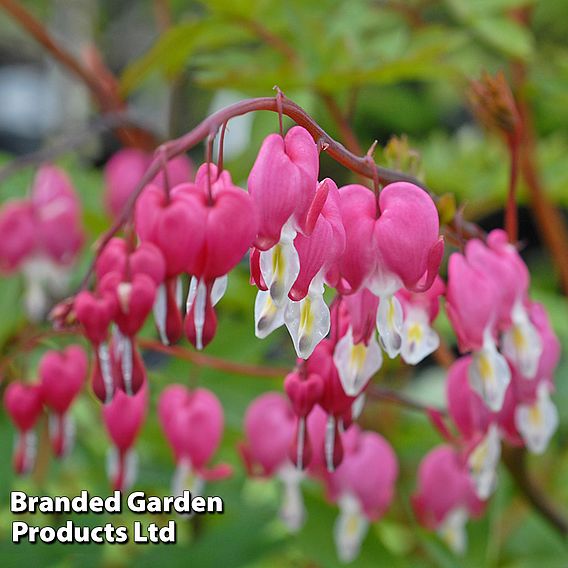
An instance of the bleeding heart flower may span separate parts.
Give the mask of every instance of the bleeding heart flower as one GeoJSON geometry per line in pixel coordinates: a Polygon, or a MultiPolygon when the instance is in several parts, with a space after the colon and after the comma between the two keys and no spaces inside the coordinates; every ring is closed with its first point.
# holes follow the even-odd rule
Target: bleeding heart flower
{"type": "Polygon", "coordinates": [[[369,526],[369,522],[376,521],[383,515],[392,502],[398,470],[396,455],[386,440],[376,432],[361,432],[355,427],[349,428],[357,433],[356,441],[345,453],[344,459],[335,472],[331,474],[329,484],[332,488],[333,499],[339,504],[340,513],[334,528],[334,538],[339,558],[343,562],[351,562],[357,557],[369,526]]]}
{"type": "Polygon", "coordinates": [[[431,530],[436,530],[440,536],[454,552],[463,554],[467,546],[467,536],[465,530],[465,524],[470,517],[479,517],[483,512],[485,505],[475,494],[474,487],[461,456],[451,446],[439,446],[433,450],[422,460],[418,472],[418,489],[412,500],[413,507],[420,524],[431,530]]]}
{"type": "Polygon", "coordinates": [[[133,276],[139,274],[144,274],[150,277],[154,282],[158,286],[162,284],[165,278],[165,261],[160,251],[156,246],[149,242],[141,242],[134,251],[130,252],[127,245],[126,240],[114,237],[107,245],[98,257],[95,264],[95,271],[99,282],[108,272],[116,272],[120,274],[124,277],[128,275],[133,276]]]}
{"type": "Polygon", "coordinates": [[[20,382],[12,382],[7,386],[4,396],[4,405],[6,410],[19,432],[16,441],[13,457],[13,466],[16,473],[21,475],[30,472],[34,465],[36,456],[37,442],[33,429],[42,412],[42,402],[40,389],[38,385],[31,385],[20,382]]]}
{"type": "Polygon", "coordinates": [[[181,496],[183,489],[189,489],[193,495],[201,494],[205,480],[225,477],[231,474],[230,467],[223,464],[211,469],[206,468],[207,463],[218,448],[221,439],[224,423],[222,405],[211,391],[201,388],[191,391],[180,385],[170,385],[161,394],[158,407],[160,422],[166,438],[173,450],[177,466],[173,481],[172,494],[181,496]]]}
{"type": "MultiPolygon", "coordinates": [[[[105,190],[105,205],[110,215],[117,218],[121,215],[127,202],[152,161],[152,155],[136,148],[125,148],[118,151],[109,159],[104,168],[105,190]]],[[[190,181],[193,176],[193,165],[187,156],[181,155],[168,161],[166,167],[168,184],[172,187],[190,181]]],[[[162,170],[156,176],[152,183],[160,187],[164,187],[164,174],[162,170]]]]}
{"type": "Polygon", "coordinates": [[[264,140],[248,179],[248,189],[259,215],[259,228],[255,246],[261,250],[268,250],[279,242],[283,226],[290,220],[293,228],[305,233],[308,213],[316,191],[319,166],[318,149],[309,132],[299,125],[290,129],[284,138],[277,134],[270,135],[264,140]]]}
{"type": "Polygon", "coordinates": [[[32,207],[27,201],[13,201],[5,204],[0,212],[0,267],[2,271],[8,273],[18,269],[26,257],[31,254],[36,246],[36,230],[32,207]]]}
{"type": "Polygon", "coordinates": [[[137,201],[135,212],[135,221],[137,233],[142,241],[150,241],[159,248],[166,262],[166,274],[168,278],[176,276],[185,271],[187,267],[195,262],[204,242],[204,237],[202,212],[197,204],[193,204],[183,194],[171,192],[168,196],[163,189],[156,185],[151,185],[146,187],[137,201]]]}
{"type": "Polygon", "coordinates": [[[31,202],[36,223],[35,231],[38,245],[51,259],[60,264],[66,264],[73,260],[80,249],[84,239],[80,217],[80,204],[70,180],[64,171],[56,167],[47,165],[40,168],[34,181],[31,193],[31,202]]]}
{"type": "MultiPolygon", "coordinates": [[[[292,461],[298,469],[302,470],[310,463],[311,457],[311,447],[306,424],[307,417],[323,395],[324,383],[322,377],[314,373],[307,375],[300,366],[300,371],[291,373],[286,376],[284,383],[284,387],[297,419],[296,422],[296,430],[295,443],[292,444],[290,453],[292,461]]],[[[299,365],[303,364],[299,361],[299,365]]]]}
{"type": "Polygon", "coordinates": [[[83,387],[87,376],[88,360],[85,352],[79,345],[71,345],[62,351],[48,351],[42,358],[39,365],[39,372],[40,382],[39,386],[43,402],[54,413],[50,415],[50,437],[55,455],[61,457],[70,451],[73,437],[73,424],[68,414],[69,408],[83,387]]]}
{"type": "Polygon", "coordinates": [[[137,456],[133,448],[136,439],[145,420],[148,406],[148,390],[144,385],[135,396],[129,396],[118,390],[111,401],[103,406],[102,411],[103,422],[114,447],[109,452],[107,459],[107,470],[113,489],[123,491],[131,487],[135,480],[137,474],[138,464],[137,456]]]}
{"type": "Polygon", "coordinates": [[[257,475],[259,469],[262,476],[275,476],[282,482],[284,490],[280,512],[280,517],[289,529],[294,532],[300,529],[305,519],[305,509],[301,492],[300,485],[304,476],[302,472],[294,468],[289,458],[289,449],[294,436],[294,415],[289,403],[280,393],[268,392],[255,399],[247,409],[244,426],[247,441],[241,446],[241,453],[249,475],[257,475]]]}
{"type": "Polygon", "coordinates": [[[445,292],[445,285],[438,275],[427,292],[417,293],[402,289],[396,295],[403,309],[403,318],[401,356],[406,363],[416,365],[439,347],[440,342],[438,334],[431,326],[439,311],[439,297],[445,292]]]}
{"type": "Polygon", "coordinates": [[[97,296],[87,291],[82,291],[75,297],[74,308],[77,319],[82,325],[86,335],[95,348],[96,360],[93,372],[92,382],[94,394],[103,402],[110,402],[114,393],[115,384],[112,371],[112,360],[106,341],[108,337],[108,330],[118,308],[114,295],[107,292],[101,296],[97,296]]]}

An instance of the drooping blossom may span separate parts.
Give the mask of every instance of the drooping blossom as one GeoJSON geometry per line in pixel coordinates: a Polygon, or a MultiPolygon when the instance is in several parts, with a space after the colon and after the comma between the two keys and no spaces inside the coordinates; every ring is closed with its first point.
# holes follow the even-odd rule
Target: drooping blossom
{"type": "Polygon", "coordinates": [[[138,467],[138,459],[133,447],[145,420],[148,407],[148,389],[144,384],[137,394],[130,396],[118,389],[111,401],[102,407],[102,416],[105,427],[113,445],[107,456],[107,471],[109,479],[114,490],[126,490],[132,486],[136,479],[138,467]]]}
{"type": "Polygon", "coordinates": [[[50,439],[54,453],[58,458],[69,452],[73,442],[74,428],[73,423],[68,413],[69,408],[83,387],[87,376],[88,359],[85,352],[79,345],[71,345],[60,351],[49,351],[45,353],[40,361],[38,370],[40,381],[39,386],[42,402],[50,409],[49,426],[50,439]]]}
{"type": "Polygon", "coordinates": [[[108,344],[109,328],[117,309],[116,299],[114,295],[107,291],[103,294],[83,290],[76,296],[73,306],[77,319],[82,326],[86,336],[93,346],[95,357],[95,363],[92,374],[92,386],[94,394],[103,402],[109,403],[115,392],[115,382],[113,374],[113,362],[111,358],[112,354],[108,344]]]}
{"type": "Polygon", "coordinates": [[[308,215],[316,191],[319,166],[319,159],[317,146],[309,132],[302,127],[296,126],[289,130],[284,138],[277,134],[270,135],[264,140],[249,176],[247,186],[259,216],[259,228],[255,246],[262,251],[266,251],[278,244],[285,234],[287,240],[292,240],[298,230],[305,233],[308,215]],[[282,231],[286,224],[289,231],[282,231]]]}
{"type": "Polygon", "coordinates": [[[289,529],[294,532],[300,529],[305,519],[305,510],[300,485],[305,475],[301,468],[296,469],[290,459],[290,450],[295,434],[295,418],[290,404],[282,394],[274,392],[268,392],[255,399],[247,409],[244,421],[245,442],[241,447],[241,452],[249,474],[267,477],[277,476],[283,487],[282,503],[279,516],[289,529]]]}
{"type": "Polygon", "coordinates": [[[500,307],[498,285],[484,268],[470,262],[468,257],[455,252],[449,259],[446,299],[446,308],[448,316],[457,335],[461,352],[473,351],[473,361],[469,368],[469,379],[473,388],[478,392],[491,410],[497,411],[502,407],[505,393],[512,377],[506,360],[497,348],[497,330],[498,314],[500,307]]]}
{"type": "Polygon", "coordinates": [[[382,353],[375,336],[375,324],[379,298],[373,294],[368,289],[364,288],[353,294],[342,297],[334,307],[334,319],[338,328],[335,332],[338,339],[333,352],[333,361],[337,369],[343,389],[348,396],[358,396],[368,383],[372,376],[381,368],[383,360],[382,353]]]}
{"type": "Polygon", "coordinates": [[[216,316],[213,308],[222,296],[226,288],[228,273],[238,264],[252,244],[258,229],[257,214],[250,197],[247,193],[233,184],[230,174],[226,171],[218,171],[214,164],[202,164],[196,175],[195,183],[178,185],[173,194],[174,198],[182,199],[188,208],[192,210],[198,219],[200,238],[193,245],[195,253],[185,265],[184,270],[193,276],[188,297],[185,325],[186,336],[200,350],[210,342],[216,332],[216,316]]]}
{"type": "Polygon", "coordinates": [[[314,220],[309,216],[311,231],[309,236],[284,228],[280,242],[267,251],[253,250],[251,257],[251,271],[253,280],[259,288],[255,304],[255,330],[257,337],[264,338],[275,329],[285,324],[291,336],[298,357],[305,359],[312,353],[316,346],[327,334],[330,328],[330,312],[323,298],[324,283],[343,252],[345,245],[345,235],[339,209],[339,193],[334,182],[327,178],[318,185],[315,200],[319,203],[317,216],[314,220]]]}
{"type": "Polygon", "coordinates": [[[411,292],[404,288],[397,292],[396,296],[402,306],[403,314],[401,357],[407,364],[416,365],[439,347],[440,342],[439,337],[432,325],[439,312],[439,299],[445,290],[445,284],[438,275],[429,289],[424,292],[411,292]]]}
{"type": "MultiPolygon", "coordinates": [[[[106,209],[111,216],[118,218],[122,213],[130,197],[152,161],[152,155],[136,148],[123,148],[116,152],[107,162],[104,169],[105,192],[104,197],[106,209]]],[[[168,161],[165,167],[167,172],[160,171],[153,180],[156,185],[164,186],[166,176],[169,184],[173,187],[179,184],[191,181],[193,177],[193,166],[188,157],[183,154],[168,161]]]]}
{"type": "Polygon", "coordinates": [[[223,409],[217,397],[209,390],[202,388],[190,390],[180,384],[168,386],[160,395],[158,406],[158,415],[163,432],[173,451],[176,467],[172,482],[172,494],[177,496],[187,489],[194,495],[201,495],[206,481],[227,477],[231,472],[231,468],[223,463],[212,468],[207,465],[220,444],[224,426],[223,409]]]}
{"type": "Polygon", "coordinates": [[[4,407],[18,431],[13,456],[13,467],[16,473],[21,475],[31,471],[35,463],[37,447],[37,441],[34,428],[42,412],[42,402],[40,389],[37,384],[28,384],[18,381],[14,381],[7,386],[4,396],[4,407]]]}
{"type": "Polygon", "coordinates": [[[419,466],[417,488],[412,500],[413,507],[420,524],[431,530],[435,530],[454,552],[463,554],[467,546],[467,535],[465,526],[469,518],[477,518],[483,513],[485,505],[477,496],[466,466],[459,452],[450,446],[443,445],[436,448],[426,455],[419,466]]]}
{"type": "Polygon", "coordinates": [[[395,484],[398,474],[398,465],[395,453],[388,442],[377,433],[361,431],[354,425],[348,429],[355,440],[347,448],[342,462],[335,471],[328,476],[329,495],[339,505],[340,513],[334,528],[334,538],[339,559],[343,562],[352,562],[358,555],[363,541],[368,531],[369,523],[376,521],[383,516],[390,505],[394,496],[395,484]]]}
{"type": "Polygon", "coordinates": [[[430,196],[420,188],[407,182],[398,182],[387,185],[381,192],[378,201],[372,192],[360,185],[351,185],[340,188],[342,217],[346,235],[346,247],[339,264],[339,290],[350,294],[365,286],[381,299],[377,313],[377,326],[381,345],[390,357],[396,356],[400,351],[402,344],[402,309],[395,293],[403,287],[413,291],[425,291],[430,288],[437,274],[443,253],[443,241],[439,235],[439,222],[437,210],[430,196]]]}
{"type": "Polygon", "coordinates": [[[0,269],[7,273],[19,271],[23,274],[26,286],[25,303],[27,313],[33,320],[39,320],[44,316],[50,299],[62,296],[66,291],[70,274],[70,265],[75,259],[82,245],[84,238],[82,229],[80,204],[69,178],[62,170],[54,166],[46,165],[39,169],[33,182],[29,198],[6,203],[0,211],[0,269]]]}

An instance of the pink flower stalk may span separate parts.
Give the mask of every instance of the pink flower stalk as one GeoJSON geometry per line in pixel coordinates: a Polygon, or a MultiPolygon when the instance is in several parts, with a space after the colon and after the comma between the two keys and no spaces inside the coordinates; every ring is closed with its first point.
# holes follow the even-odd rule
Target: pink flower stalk
{"type": "Polygon", "coordinates": [[[224,464],[208,469],[206,465],[216,451],[220,443],[224,425],[223,409],[218,399],[211,391],[201,388],[191,391],[181,385],[169,385],[161,394],[158,405],[158,413],[160,422],[166,438],[172,448],[177,465],[173,480],[172,494],[181,496],[183,489],[189,489],[193,495],[201,494],[205,481],[223,478],[231,474],[231,468],[224,464]]]}
{"type": "Polygon", "coordinates": [[[173,193],[175,198],[184,199],[187,205],[199,218],[199,230],[203,236],[195,253],[184,269],[194,277],[188,298],[185,324],[186,336],[200,350],[210,342],[216,332],[216,318],[213,308],[215,304],[222,296],[226,287],[226,276],[243,257],[251,245],[257,233],[258,221],[250,196],[241,189],[233,185],[230,175],[227,171],[219,172],[214,164],[203,164],[197,172],[195,183],[179,185],[173,193]]]}
{"type": "Polygon", "coordinates": [[[387,441],[376,432],[361,432],[354,426],[348,430],[356,432],[356,441],[346,452],[343,460],[334,473],[330,474],[329,484],[332,498],[338,503],[340,510],[334,529],[334,538],[339,558],[343,562],[352,562],[358,555],[363,541],[368,531],[369,523],[377,520],[382,517],[392,502],[398,470],[398,465],[395,453],[387,441]]]}
{"type": "Polygon", "coordinates": [[[75,297],[74,308],[77,319],[82,325],[86,336],[93,345],[95,352],[95,364],[92,377],[92,386],[94,394],[103,402],[109,403],[114,394],[115,386],[112,369],[113,364],[107,342],[109,328],[118,308],[115,296],[108,292],[101,295],[96,295],[88,291],[82,291],[75,297]]]}
{"type": "Polygon", "coordinates": [[[82,389],[87,376],[88,360],[85,352],[79,345],[71,345],[61,351],[47,351],[39,362],[40,390],[42,401],[51,411],[49,424],[50,428],[50,438],[55,456],[62,457],[70,451],[73,439],[73,423],[68,414],[69,408],[82,389]]]}
{"type": "Polygon", "coordinates": [[[308,220],[311,232],[309,236],[290,230],[288,226],[283,230],[280,241],[268,251],[253,250],[251,254],[251,273],[253,280],[259,288],[255,304],[255,332],[258,338],[264,338],[275,329],[285,324],[290,334],[298,357],[306,359],[330,330],[330,312],[323,298],[325,280],[344,250],[345,235],[339,209],[339,194],[335,183],[328,178],[319,184],[314,201],[317,205],[317,215],[311,208],[308,220]]]}
{"type": "Polygon", "coordinates": [[[464,553],[467,546],[467,536],[465,530],[465,524],[470,517],[476,518],[482,514],[485,505],[475,494],[474,487],[459,453],[450,446],[439,446],[430,452],[421,462],[418,472],[418,487],[412,501],[416,516],[421,524],[428,529],[436,531],[452,550],[458,553],[464,553]]]}
{"type": "Polygon", "coordinates": [[[511,376],[509,366],[497,349],[496,338],[499,304],[498,284],[486,270],[470,262],[468,257],[455,253],[450,256],[448,271],[448,281],[446,293],[446,309],[450,320],[457,334],[461,351],[473,351],[473,362],[469,368],[469,379],[473,388],[479,393],[488,407],[493,411],[497,411],[501,408],[511,376]]]}
{"type": "Polygon", "coordinates": [[[245,415],[244,427],[246,439],[245,443],[241,446],[241,451],[245,464],[250,475],[275,476],[282,482],[284,491],[280,513],[280,517],[289,529],[294,532],[300,529],[305,519],[305,509],[301,492],[300,485],[304,475],[300,470],[295,469],[290,459],[290,447],[294,438],[295,418],[290,404],[282,394],[274,392],[268,392],[255,399],[248,408],[245,415]]]}
{"type": "Polygon", "coordinates": [[[248,189],[259,215],[259,229],[255,246],[264,252],[279,243],[283,226],[289,222],[292,228],[305,233],[308,213],[316,192],[319,163],[318,149],[309,132],[300,126],[295,126],[289,130],[284,138],[277,134],[269,135],[263,142],[248,179],[248,189]]]}
{"type": "Polygon", "coordinates": [[[7,386],[4,396],[4,406],[11,419],[18,431],[13,457],[13,467],[16,473],[20,475],[30,472],[35,464],[37,441],[33,429],[42,412],[42,402],[40,389],[38,385],[31,385],[20,382],[12,382],[7,386]]]}
{"type": "Polygon", "coordinates": [[[137,456],[133,448],[137,437],[145,420],[148,406],[148,388],[144,386],[133,396],[129,396],[118,389],[111,401],[103,406],[102,411],[103,422],[113,445],[108,455],[107,462],[107,471],[113,490],[125,491],[132,486],[136,478],[138,466],[137,456]]]}
{"type": "Polygon", "coordinates": [[[437,275],[432,285],[426,292],[411,292],[402,288],[396,295],[402,307],[403,317],[401,356],[406,363],[413,365],[417,364],[437,349],[440,343],[439,336],[431,326],[439,313],[439,297],[445,293],[445,284],[437,275]]]}
{"type": "MultiPolygon", "coordinates": [[[[121,215],[128,200],[146,171],[152,162],[152,155],[141,150],[132,148],[123,148],[115,153],[107,162],[104,169],[105,191],[105,205],[108,212],[112,217],[117,218],[121,215]]],[[[193,165],[187,156],[181,155],[168,161],[166,168],[168,181],[171,187],[190,181],[193,177],[193,165]]],[[[164,173],[159,171],[152,183],[164,187],[164,173]]]]}

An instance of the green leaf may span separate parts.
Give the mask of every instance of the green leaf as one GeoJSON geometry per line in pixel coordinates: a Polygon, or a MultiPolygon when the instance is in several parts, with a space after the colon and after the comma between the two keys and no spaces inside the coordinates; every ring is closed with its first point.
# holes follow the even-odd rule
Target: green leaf
{"type": "Polygon", "coordinates": [[[534,46],[533,38],[527,29],[506,17],[499,16],[474,20],[472,23],[472,28],[478,37],[488,44],[506,55],[526,60],[533,54],[534,46]]]}

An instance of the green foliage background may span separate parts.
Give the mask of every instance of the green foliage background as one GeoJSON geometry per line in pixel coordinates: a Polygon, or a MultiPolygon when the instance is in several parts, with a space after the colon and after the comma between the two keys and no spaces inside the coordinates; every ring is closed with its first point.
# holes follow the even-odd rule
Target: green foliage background
{"type": "MultiPolygon", "coordinates": [[[[120,90],[133,100],[166,84],[182,83],[179,112],[172,122],[172,136],[188,130],[206,115],[214,91],[222,89],[244,96],[269,96],[275,83],[304,107],[333,135],[340,135],[322,100],[328,95],[344,109],[354,100],[353,127],[364,149],[376,138],[384,146],[391,134],[407,134],[412,147],[421,152],[423,178],[438,194],[453,193],[470,219],[478,220],[501,210],[507,186],[509,160],[501,142],[480,130],[468,117],[464,102],[467,81],[484,71],[508,70],[511,60],[523,61],[530,71],[526,90],[534,109],[538,136],[538,158],[546,191],[559,207],[568,207],[568,0],[399,0],[389,1],[351,0],[208,0],[203,2],[175,0],[170,1],[174,24],[120,72],[120,90]],[[509,11],[529,5],[535,10],[531,30],[513,22],[509,11]]],[[[178,520],[178,546],[12,545],[10,538],[12,516],[7,511],[9,490],[18,489],[34,494],[76,494],[83,488],[94,494],[108,493],[104,459],[108,441],[100,423],[98,403],[86,392],[72,410],[77,422],[77,446],[63,463],[50,462],[44,474],[15,479],[10,464],[13,430],[4,413],[0,413],[0,442],[4,457],[0,465],[0,567],[30,565],[55,567],[90,566],[331,567],[338,564],[331,534],[337,510],[324,501],[320,487],[308,481],[304,489],[309,518],[299,536],[288,535],[276,517],[280,489],[275,482],[246,479],[235,448],[242,436],[242,419],[249,401],[268,389],[282,389],[280,380],[225,375],[177,360],[153,357],[149,362],[152,407],[137,446],[141,468],[136,488],[157,495],[167,495],[174,463],[156,420],[156,402],[162,387],[173,382],[204,385],[218,394],[226,413],[226,432],[215,461],[227,461],[236,467],[233,479],[210,484],[207,491],[224,497],[227,513],[190,522],[178,520]]],[[[417,527],[408,504],[420,458],[440,441],[423,416],[370,401],[362,422],[377,427],[397,451],[401,467],[396,499],[385,519],[372,527],[355,566],[478,567],[567,567],[567,543],[525,503],[503,468],[497,490],[483,519],[469,524],[469,550],[463,558],[454,557],[437,538],[417,527]]],[[[249,286],[246,265],[231,274],[229,291],[221,303],[218,335],[208,351],[234,361],[291,366],[294,360],[289,340],[282,329],[263,342],[254,339],[252,312],[255,291],[249,286]]],[[[562,422],[547,454],[530,460],[531,472],[556,503],[568,510],[568,360],[564,354],[557,376],[556,400],[562,422]]],[[[90,243],[110,224],[102,206],[102,173],[90,161],[91,148],[62,156],[59,163],[68,169],[82,200],[90,243]]],[[[568,308],[546,250],[536,248],[528,258],[533,274],[533,296],[547,305],[563,346],[568,346],[568,308]]],[[[410,375],[390,362],[378,379],[425,401],[443,403],[443,371],[428,365],[410,375]]],[[[21,305],[22,283],[17,277],[0,279],[0,349],[9,354],[9,340],[26,323],[21,305]]],[[[260,113],[254,118],[250,145],[227,165],[236,181],[243,185],[263,136],[277,128],[275,115],[260,113]]],[[[32,379],[41,353],[57,344],[48,340],[32,353],[15,359],[10,372],[32,379]]],[[[0,199],[25,195],[34,175],[28,168],[0,185],[0,199]]],[[[2,15],[0,30],[34,51],[34,46],[2,15]]],[[[352,177],[324,157],[322,171],[343,184],[352,177]]],[[[113,2],[99,2],[101,34],[113,19],[113,2]]],[[[48,22],[52,6],[47,0],[23,3],[48,22]]],[[[87,249],[73,277],[78,282],[92,256],[87,249]]],[[[108,517],[76,516],[78,524],[104,524],[108,517]]],[[[66,519],[35,515],[27,520],[32,523],[63,523],[66,519]]],[[[153,18],[153,3],[145,0],[137,7],[149,21],[153,18]]],[[[438,330],[453,344],[448,322],[441,318],[438,330]]],[[[127,513],[114,524],[130,524],[135,518],[127,513]]],[[[520,186],[520,203],[528,204],[525,188],[520,186]]],[[[203,157],[201,147],[191,154],[197,162],[203,157]]],[[[165,524],[167,516],[143,519],[165,524]]],[[[377,162],[389,162],[379,148],[377,162]]],[[[143,334],[156,336],[150,324],[143,334]]]]}

